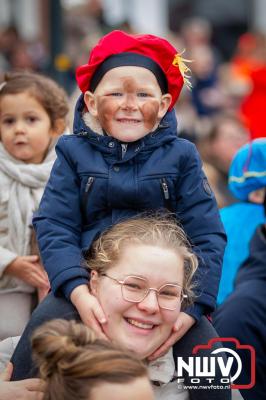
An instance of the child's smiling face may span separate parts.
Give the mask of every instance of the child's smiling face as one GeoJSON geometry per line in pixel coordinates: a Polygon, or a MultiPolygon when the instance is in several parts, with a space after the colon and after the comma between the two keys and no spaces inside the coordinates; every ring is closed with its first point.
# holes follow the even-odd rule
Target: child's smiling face
{"type": "Polygon", "coordinates": [[[84,100],[90,114],[96,118],[106,133],[122,142],[132,142],[140,139],[156,128],[168,109],[171,102],[171,94],[162,94],[160,87],[154,74],[149,70],[143,67],[127,66],[112,68],[104,76],[93,93],[89,92],[85,93],[84,100]]]}

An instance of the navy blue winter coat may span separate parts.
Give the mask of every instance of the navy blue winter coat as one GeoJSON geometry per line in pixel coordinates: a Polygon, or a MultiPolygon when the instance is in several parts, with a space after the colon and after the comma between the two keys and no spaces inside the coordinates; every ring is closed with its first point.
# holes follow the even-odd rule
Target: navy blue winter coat
{"type": "Polygon", "coordinates": [[[67,298],[75,287],[88,282],[89,274],[82,264],[82,249],[89,248],[92,242],[102,231],[122,218],[133,216],[140,212],[165,208],[172,210],[183,226],[201,259],[200,266],[196,279],[199,283],[197,301],[190,313],[197,319],[205,312],[212,310],[215,305],[221,271],[222,260],[226,239],[217,208],[216,202],[201,168],[201,162],[194,145],[188,141],[177,137],[176,119],[174,111],[168,112],[161,122],[157,130],[137,141],[128,144],[126,149],[119,141],[111,137],[94,133],[83,121],[81,114],[84,104],[81,97],[75,110],[74,135],[65,135],[60,138],[56,147],[57,157],[41,202],[39,210],[33,221],[36,231],[42,258],[50,280],[53,292],[62,292],[67,298]]]}

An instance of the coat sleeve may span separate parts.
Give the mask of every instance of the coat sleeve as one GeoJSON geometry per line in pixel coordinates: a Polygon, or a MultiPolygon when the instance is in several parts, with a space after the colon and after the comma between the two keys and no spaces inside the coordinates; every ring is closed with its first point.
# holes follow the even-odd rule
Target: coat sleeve
{"type": "Polygon", "coordinates": [[[226,237],[215,198],[207,179],[202,170],[202,163],[199,155],[194,145],[189,143],[186,150],[183,154],[182,161],[180,178],[178,186],[177,201],[177,217],[183,226],[192,244],[194,252],[197,254],[199,261],[199,266],[194,278],[196,298],[196,303],[185,311],[191,315],[197,320],[204,314],[211,312],[216,307],[216,301],[220,279],[224,251],[226,243],[226,237]]]}
{"type": "Polygon", "coordinates": [[[66,297],[70,296],[72,290],[77,286],[81,284],[88,283],[89,274],[86,268],[82,266],[81,236],[82,228],[82,217],[80,207],[80,182],[67,148],[67,138],[61,136],[56,147],[57,157],[53,167],[38,210],[33,219],[33,223],[36,233],[42,260],[50,280],[52,291],[56,294],[60,289],[66,297]]]}

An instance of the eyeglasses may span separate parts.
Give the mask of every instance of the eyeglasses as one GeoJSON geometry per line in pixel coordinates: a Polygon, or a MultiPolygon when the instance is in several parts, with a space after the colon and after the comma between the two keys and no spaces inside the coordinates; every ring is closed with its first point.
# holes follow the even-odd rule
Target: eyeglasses
{"type": "Polygon", "coordinates": [[[155,291],[160,308],[170,310],[175,310],[182,301],[189,296],[183,294],[183,289],[180,285],[176,284],[167,284],[163,285],[158,289],[154,288],[150,288],[148,281],[144,278],[133,276],[128,276],[123,280],[119,280],[110,276],[106,274],[101,275],[111,279],[117,283],[121,286],[121,290],[124,300],[134,303],[139,303],[143,301],[148,295],[151,290],[155,291]]]}

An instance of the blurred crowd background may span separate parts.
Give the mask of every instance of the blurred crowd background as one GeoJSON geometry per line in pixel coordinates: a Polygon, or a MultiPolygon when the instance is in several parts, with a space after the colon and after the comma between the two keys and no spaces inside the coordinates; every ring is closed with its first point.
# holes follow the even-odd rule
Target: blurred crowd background
{"type": "MultiPolygon", "coordinates": [[[[192,90],[184,88],[181,97],[176,106],[180,135],[194,142],[198,148],[204,161],[204,168],[217,199],[220,208],[229,205],[237,201],[227,188],[227,180],[230,163],[237,149],[251,139],[266,136],[266,130],[264,126],[264,104],[266,97],[266,0],[87,0],[0,0],[0,75],[11,70],[24,69],[37,71],[51,76],[66,89],[73,105],[78,95],[75,83],[75,69],[79,65],[87,62],[90,50],[102,35],[114,29],[121,29],[131,32],[153,33],[166,37],[181,52],[185,49],[184,58],[190,59],[192,90]]],[[[72,119],[70,115],[70,131],[72,119]]]]}

